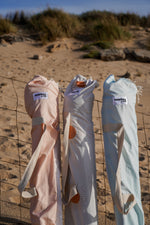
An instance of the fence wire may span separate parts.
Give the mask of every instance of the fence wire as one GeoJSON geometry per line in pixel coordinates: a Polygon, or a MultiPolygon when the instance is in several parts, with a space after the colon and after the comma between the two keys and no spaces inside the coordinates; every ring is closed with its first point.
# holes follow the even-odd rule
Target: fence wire
{"type": "MultiPolygon", "coordinates": [[[[0,87],[0,144],[1,148],[0,153],[0,224],[4,225],[9,223],[21,225],[30,225],[30,218],[29,213],[30,203],[22,199],[17,189],[20,179],[31,156],[31,139],[30,135],[31,125],[31,121],[24,108],[24,89],[26,82],[12,78],[8,78],[0,76],[1,80],[9,81],[9,86],[6,82],[1,82],[0,87]],[[10,92],[11,87],[13,92],[10,92]]],[[[99,224],[111,225],[115,225],[115,220],[110,190],[108,183],[106,172],[102,129],[101,120],[101,109],[102,101],[96,100],[94,102],[96,113],[96,117],[93,117],[95,138],[96,154],[97,178],[98,207],[99,217],[99,224]]],[[[145,215],[146,225],[150,224],[149,218],[150,212],[150,154],[149,156],[150,149],[149,138],[148,134],[150,126],[146,121],[146,117],[150,117],[150,114],[139,111],[137,113],[137,117],[141,118],[138,131],[143,138],[141,143],[139,143],[139,157],[140,161],[145,163],[140,165],[141,191],[142,195],[142,202],[145,215]]],[[[61,108],[63,104],[61,100],[60,104],[61,108]]]]}

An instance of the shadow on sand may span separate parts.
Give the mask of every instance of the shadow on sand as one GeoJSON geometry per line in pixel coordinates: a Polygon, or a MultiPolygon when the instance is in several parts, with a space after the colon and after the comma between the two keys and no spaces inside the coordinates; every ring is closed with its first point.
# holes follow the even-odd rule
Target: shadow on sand
{"type": "Polygon", "coordinates": [[[20,220],[12,218],[4,217],[0,217],[0,225],[32,225],[30,223],[24,222],[20,220]]]}

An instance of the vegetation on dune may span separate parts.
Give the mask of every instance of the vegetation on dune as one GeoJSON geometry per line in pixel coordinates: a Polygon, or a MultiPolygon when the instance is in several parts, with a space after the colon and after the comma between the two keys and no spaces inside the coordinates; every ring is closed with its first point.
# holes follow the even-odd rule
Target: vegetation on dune
{"type": "Polygon", "coordinates": [[[82,20],[89,23],[90,22],[97,21],[97,22],[101,21],[101,23],[109,23],[109,24],[113,23],[117,23],[122,26],[126,26],[130,25],[146,27],[150,27],[150,15],[146,16],[142,16],[142,17],[137,14],[133,13],[114,13],[106,11],[100,11],[94,10],[92,11],[86,12],[80,15],[81,20],[82,20]]]}
{"type": "Polygon", "coordinates": [[[94,43],[94,45],[102,49],[108,49],[112,47],[113,46],[113,42],[109,41],[98,41],[94,43]]]}
{"type": "Polygon", "coordinates": [[[100,57],[100,52],[98,50],[94,50],[92,51],[91,51],[83,56],[83,58],[90,58],[99,59],[100,57]]]}
{"type": "Polygon", "coordinates": [[[16,31],[16,29],[14,25],[9,21],[5,19],[1,18],[0,19],[0,35],[10,33],[15,33],[16,31]]]}
{"type": "Polygon", "coordinates": [[[95,42],[88,44],[83,45],[80,49],[82,51],[92,51],[92,52],[98,49],[109,49],[113,47],[113,42],[105,41],[98,41],[96,42],[95,42]]]}
{"type": "Polygon", "coordinates": [[[36,33],[41,41],[44,43],[55,40],[58,38],[67,37],[73,37],[84,40],[90,41],[97,42],[100,48],[109,48],[112,44],[114,40],[126,40],[130,39],[131,35],[128,30],[129,26],[133,25],[137,27],[139,26],[146,27],[150,27],[150,14],[146,17],[140,17],[139,15],[132,13],[118,13],[118,14],[110,12],[94,10],[83,13],[80,15],[76,15],[70,14],[58,9],[47,8],[47,9],[39,13],[32,15],[27,15],[22,11],[8,14],[5,19],[0,18],[0,34],[4,33],[15,32],[15,25],[21,25],[31,33],[32,31],[36,33]]]}
{"type": "Polygon", "coordinates": [[[18,25],[27,25],[29,22],[29,15],[27,15],[23,12],[25,11],[19,11],[21,12],[17,11],[14,13],[10,13],[6,15],[6,18],[9,22],[10,20],[13,24],[18,25]]]}
{"type": "Polygon", "coordinates": [[[104,23],[100,23],[95,26],[94,25],[92,32],[91,30],[92,39],[96,40],[99,41],[97,40],[106,41],[112,41],[122,39],[122,40],[125,39],[129,39],[131,36],[129,32],[125,31],[122,27],[115,23],[110,23],[102,24],[104,23]]]}
{"type": "Polygon", "coordinates": [[[136,26],[146,27],[150,27],[150,15],[141,17],[138,15],[134,13],[120,13],[116,14],[116,15],[118,22],[119,20],[120,25],[125,26],[133,25],[136,26]]]}
{"type": "Polygon", "coordinates": [[[30,24],[30,28],[31,28],[39,33],[40,38],[43,42],[56,40],[56,38],[63,37],[75,37],[81,28],[81,25],[77,16],[66,13],[61,10],[55,9],[53,9],[53,10],[49,8],[43,12],[38,14],[31,17],[29,22],[30,24]]]}

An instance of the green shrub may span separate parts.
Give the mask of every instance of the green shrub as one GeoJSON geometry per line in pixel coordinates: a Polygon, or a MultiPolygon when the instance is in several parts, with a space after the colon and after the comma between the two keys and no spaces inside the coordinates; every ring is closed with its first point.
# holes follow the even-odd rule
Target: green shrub
{"type": "MultiPolygon", "coordinates": [[[[125,32],[121,26],[119,26],[115,16],[111,13],[102,12],[98,11],[94,11],[88,12],[79,16],[69,14],[57,9],[52,9],[48,8],[48,9],[41,13],[35,15],[31,17],[30,22],[32,29],[39,33],[40,38],[43,42],[56,40],[56,38],[63,37],[74,37],[85,40],[102,41],[112,41],[118,39],[125,39],[130,38],[130,34],[127,32],[125,32]]],[[[106,43],[101,43],[101,48],[107,48],[106,43]]]]}
{"type": "Polygon", "coordinates": [[[25,11],[18,12],[20,11],[15,11],[17,12],[7,14],[6,17],[6,19],[10,21],[14,24],[19,25],[27,25],[29,21],[29,15],[27,15],[23,12],[25,11]]]}
{"type": "Polygon", "coordinates": [[[101,52],[95,50],[91,51],[87,54],[84,55],[83,58],[90,58],[99,59],[100,57],[100,53],[101,52]]]}
{"type": "Polygon", "coordinates": [[[80,49],[81,51],[85,51],[90,50],[92,44],[87,44],[83,45],[80,49]]]}
{"type": "Polygon", "coordinates": [[[61,28],[58,23],[56,19],[57,18],[41,17],[39,21],[34,18],[32,19],[32,23],[33,27],[37,32],[38,30],[39,36],[44,45],[47,41],[52,41],[56,39],[57,37],[61,37],[62,36],[62,32],[61,28]]]}
{"type": "Polygon", "coordinates": [[[0,18],[0,35],[8,33],[15,33],[16,32],[16,28],[15,27],[12,23],[5,19],[0,18]]]}
{"type": "Polygon", "coordinates": [[[140,25],[140,16],[134,13],[118,13],[117,15],[117,19],[120,25],[125,26],[129,25],[133,25],[137,26],[140,25]]]}
{"type": "Polygon", "coordinates": [[[85,51],[90,51],[95,49],[93,48],[97,48],[95,47],[102,49],[108,49],[112,47],[113,45],[113,43],[108,41],[99,41],[92,43],[83,45],[80,49],[80,50],[85,51]]]}
{"type": "Polygon", "coordinates": [[[90,11],[83,13],[79,16],[80,20],[81,21],[88,24],[91,23],[104,23],[117,22],[117,20],[115,14],[111,13],[112,12],[102,11],[97,10],[94,10],[90,11]]]}
{"type": "Polygon", "coordinates": [[[113,24],[123,26],[130,26],[130,25],[146,27],[150,27],[150,15],[141,17],[137,14],[133,13],[126,12],[128,13],[115,13],[103,11],[99,11],[93,10],[94,11],[89,11],[82,14],[79,17],[82,23],[83,22],[88,29],[88,24],[91,28],[99,24],[103,24],[104,25],[109,24],[109,25],[113,24]]]}
{"type": "Polygon", "coordinates": [[[140,21],[140,25],[143,27],[150,27],[150,13],[147,17],[143,16],[140,21]]]}
{"type": "MultiPolygon", "coordinates": [[[[26,25],[21,27],[29,30],[29,32],[34,31],[43,43],[56,40],[57,38],[68,37],[74,37],[86,41],[96,42],[98,44],[93,44],[100,48],[110,48],[114,40],[127,40],[132,37],[128,31],[130,25],[138,26],[146,27],[150,27],[150,15],[142,17],[136,14],[132,13],[120,13],[116,14],[111,12],[94,10],[83,13],[80,15],[76,15],[70,14],[58,9],[47,8],[47,9],[39,13],[35,14],[31,16],[27,16],[22,10],[21,12],[17,11],[15,13],[11,13],[7,15],[5,20],[1,21],[1,33],[12,32],[16,29],[12,26],[11,22],[16,25],[26,25]]],[[[92,46],[86,46],[89,48],[92,46]]]]}
{"type": "Polygon", "coordinates": [[[77,16],[66,13],[61,10],[53,9],[53,10],[49,8],[47,10],[43,12],[31,17],[30,22],[30,27],[39,33],[41,40],[45,42],[46,40],[49,41],[56,40],[56,38],[61,37],[73,37],[76,35],[80,28],[80,24],[78,19],[77,16]]]}
{"type": "Polygon", "coordinates": [[[94,45],[102,49],[109,49],[113,46],[113,42],[107,41],[98,41],[94,43],[94,45]]]}
{"type": "Polygon", "coordinates": [[[129,39],[131,37],[130,33],[126,31],[121,27],[118,25],[114,23],[106,24],[108,23],[104,24],[100,23],[96,25],[95,25],[91,33],[91,35],[93,39],[99,41],[97,40],[104,41],[112,41],[122,39],[129,39]]]}

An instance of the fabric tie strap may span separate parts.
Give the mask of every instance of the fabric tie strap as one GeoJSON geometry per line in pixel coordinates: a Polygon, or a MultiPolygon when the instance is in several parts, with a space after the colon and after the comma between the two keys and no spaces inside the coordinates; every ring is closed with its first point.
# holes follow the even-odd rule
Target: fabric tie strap
{"type": "Polygon", "coordinates": [[[108,132],[115,132],[117,133],[118,151],[118,164],[116,174],[116,181],[115,192],[115,196],[113,196],[113,201],[115,205],[116,205],[118,209],[122,214],[126,214],[133,208],[136,203],[136,201],[133,194],[131,193],[123,194],[121,188],[121,183],[120,166],[120,156],[121,156],[124,139],[124,129],[123,124],[119,123],[111,123],[103,125],[103,131],[107,133],[108,132]]]}
{"type": "MultiPolygon", "coordinates": [[[[44,134],[46,129],[43,132],[42,136],[39,143],[32,156],[27,166],[20,182],[18,186],[18,189],[21,194],[23,198],[31,198],[38,195],[37,194],[35,187],[31,188],[30,188],[26,191],[24,191],[32,175],[36,165],[37,161],[39,157],[40,151],[42,146],[44,134]]],[[[32,125],[38,125],[44,123],[44,119],[41,117],[37,117],[32,119],[32,125]]]]}

